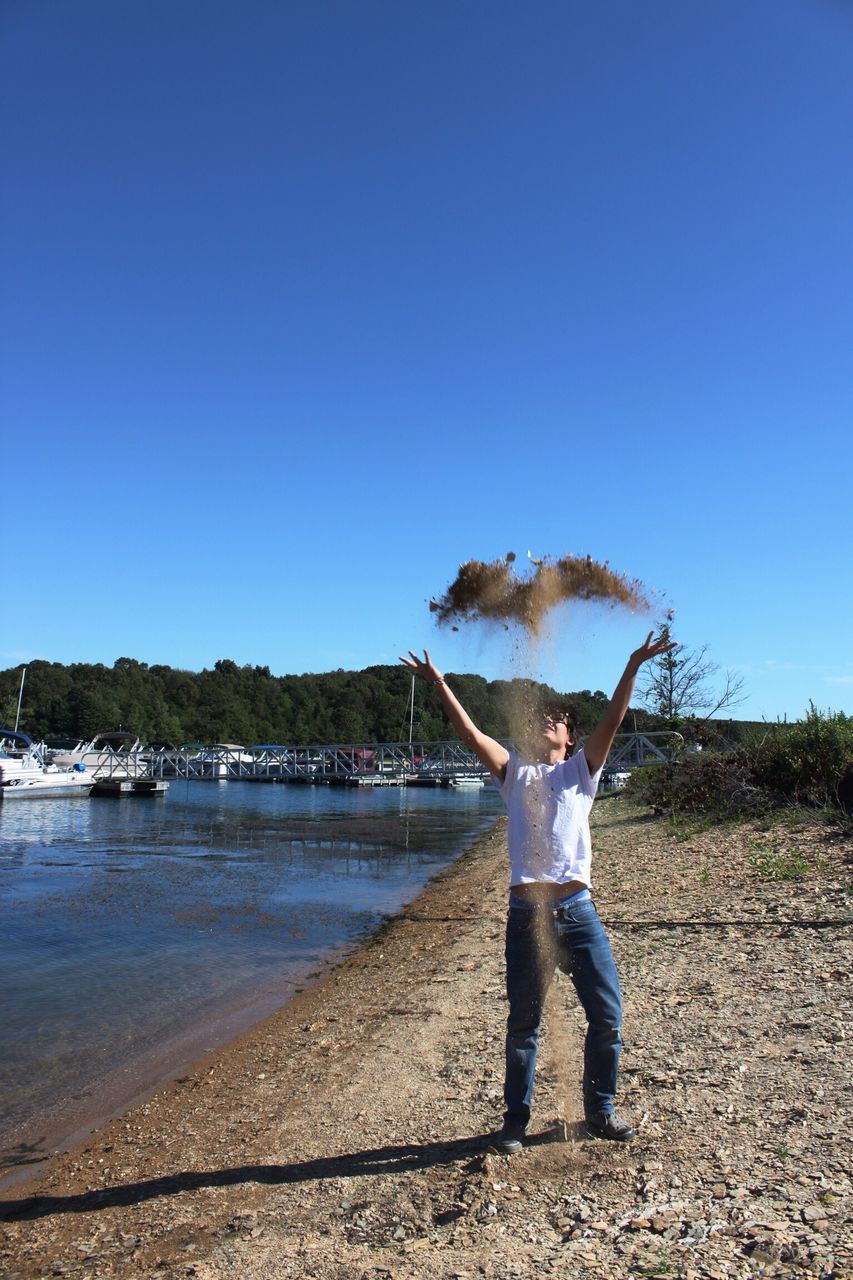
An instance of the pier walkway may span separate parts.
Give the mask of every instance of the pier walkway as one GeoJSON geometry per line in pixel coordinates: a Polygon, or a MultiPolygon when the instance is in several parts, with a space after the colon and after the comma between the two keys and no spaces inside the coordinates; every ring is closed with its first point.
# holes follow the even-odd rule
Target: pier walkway
{"type": "MultiPolygon", "coordinates": [[[[276,744],[247,747],[224,744],[141,753],[147,776],[157,778],[175,778],[368,785],[443,785],[487,777],[478,759],[458,741],[320,745],[294,747],[276,744]]],[[[611,775],[669,760],[684,742],[676,733],[618,734],[604,772],[611,775]]]]}

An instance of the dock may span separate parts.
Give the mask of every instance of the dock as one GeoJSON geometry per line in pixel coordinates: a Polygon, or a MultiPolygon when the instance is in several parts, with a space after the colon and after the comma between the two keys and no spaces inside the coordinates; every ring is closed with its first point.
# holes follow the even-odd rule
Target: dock
{"type": "MultiPolygon", "coordinates": [[[[456,740],[446,741],[299,745],[269,744],[244,747],[223,744],[150,751],[144,758],[143,772],[150,778],[178,778],[223,782],[228,780],[315,785],[383,787],[388,786],[448,786],[477,780],[488,781],[488,774],[474,754],[456,740]]],[[[680,734],[670,732],[618,734],[604,772],[603,789],[607,789],[610,780],[635,768],[664,763],[684,745],[680,734]]]]}
{"type": "MultiPolygon", "coordinates": [[[[90,794],[94,797],[159,796],[166,794],[170,779],[203,780],[220,783],[232,780],[266,783],[339,786],[373,789],[391,787],[446,787],[454,789],[480,788],[491,780],[478,758],[459,741],[374,743],[297,746],[270,744],[245,747],[233,745],[187,746],[113,753],[101,759],[90,794]]],[[[633,769],[667,762],[684,746],[681,735],[670,732],[618,734],[602,775],[602,792],[622,787],[633,769]]]]}
{"type": "Polygon", "coordinates": [[[168,789],[169,783],[163,779],[144,776],[138,777],[108,777],[100,779],[95,783],[90,793],[90,797],[112,797],[130,795],[156,796],[163,795],[168,789]]]}

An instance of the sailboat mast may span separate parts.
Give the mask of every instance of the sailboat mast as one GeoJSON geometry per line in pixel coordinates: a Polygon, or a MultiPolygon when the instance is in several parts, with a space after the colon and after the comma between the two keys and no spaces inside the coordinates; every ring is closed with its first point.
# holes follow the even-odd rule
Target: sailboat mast
{"type": "Polygon", "coordinates": [[[24,683],[27,668],[25,664],[22,670],[21,682],[20,683],[15,724],[14,728],[16,733],[18,731],[19,721],[22,702],[22,698],[24,683]]]}

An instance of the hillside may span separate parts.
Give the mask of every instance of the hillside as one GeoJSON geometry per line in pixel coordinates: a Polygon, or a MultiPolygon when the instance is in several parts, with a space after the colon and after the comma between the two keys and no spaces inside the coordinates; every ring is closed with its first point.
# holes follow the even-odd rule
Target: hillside
{"type": "MultiPolygon", "coordinates": [[[[276,676],[265,666],[239,666],[228,658],[217,661],[212,669],[192,672],[121,657],[110,668],[102,664],[62,664],[36,660],[28,664],[20,728],[37,740],[53,736],[90,737],[100,731],[122,727],[138,734],[144,741],[269,743],[364,742],[398,740],[408,733],[410,675],[403,667],[374,665],[363,670],[276,676]]],[[[524,681],[488,681],[477,675],[447,673],[461,699],[483,731],[499,738],[511,737],[509,710],[524,681]]],[[[419,740],[439,740],[454,736],[433,689],[420,683],[416,687],[414,734],[419,740]]],[[[532,686],[548,703],[574,703],[583,733],[595,724],[608,697],[603,691],[558,692],[544,685],[532,686]]],[[[21,667],[0,671],[0,719],[6,725],[14,724],[21,667]]],[[[638,709],[635,718],[638,728],[657,728],[655,718],[638,709]]]]}

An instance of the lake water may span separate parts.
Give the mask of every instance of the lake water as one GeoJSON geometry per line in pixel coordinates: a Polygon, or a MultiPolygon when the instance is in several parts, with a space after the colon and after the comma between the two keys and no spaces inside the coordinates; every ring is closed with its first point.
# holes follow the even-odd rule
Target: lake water
{"type": "Polygon", "coordinates": [[[81,1118],[140,1080],[138,1065],[148,1063],[149,1083],[188,1053],[198,1055],[283,1003],[327,962],[352,946],[416,894],[425,882],[492,826],[502,807],[495,789],[450,792],[440,789],[322,787],[173,781],[165,798],[27,800],[0,804],[0,1156],[55,1138],[76,1107],[81,1118]]]}

